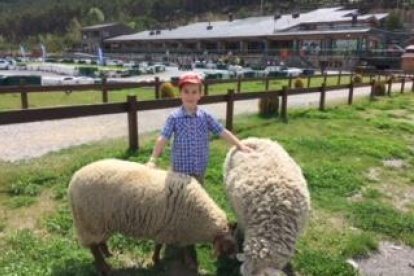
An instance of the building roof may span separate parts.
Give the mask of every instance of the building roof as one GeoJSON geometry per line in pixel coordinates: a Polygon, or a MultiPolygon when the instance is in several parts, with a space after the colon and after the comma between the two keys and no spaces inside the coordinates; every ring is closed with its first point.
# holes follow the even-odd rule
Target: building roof
{"type": "Polygon", "coordinates": [[[109,27],[120,25],[124,25],[122,23],[116,22],[111,22],[113,23],[97,24],[99,25],[87,26],[80,29],[82,30],[89,31],[103,29],[109,27]]]}
{"type": "MultiPolygon", "coordinates": [[[[352,14],[357,12],[357,10],[345,10],[340,7],[333,8],[323,8],[301,14],[298,18],[293,18],[292,14],[284,15],[275,21],[273,16],[252,17],[230,21],[200,22],[183,26],[169,30],[169,29],[160,30],[158,34],[149,30],[129,35],[118,36],[107,40],[108,42],[115,41],[130,41],[137,40],[141,41],[150,40],[166,40],[205,39],[209,39],[245,37],[263,37],[305,33],[303,34],[309,34],[312,32],[320,33],[333,32],[351,32],[351,29],[331,30],[323,30],[305,31],[296,29],[301,25],[315,23],[348,23],[352,22],[352,14]],[[213,29],[206,29],[210,24],[213,29]]],[[[366,15],[358,16],[358,20],[368,20],[372,19],[381,20],[387,17],[387,14],[370,14],[366,15]]],[[[355,31],[361,31],[361,27],[355,31]]]]}

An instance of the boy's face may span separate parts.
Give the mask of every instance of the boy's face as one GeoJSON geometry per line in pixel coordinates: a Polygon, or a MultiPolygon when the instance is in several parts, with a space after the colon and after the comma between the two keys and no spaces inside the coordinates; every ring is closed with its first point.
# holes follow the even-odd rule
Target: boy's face
{"type": "Polygon", "coordinates": [[[196,107],[199,100],[201,99],[202,95],[201,89],[201,85],[197,84],[192,84],[188,83],[190,84],[185,84],[182,86],[180,94],[183,105],[187,108],[194,108],[196,107]]]}

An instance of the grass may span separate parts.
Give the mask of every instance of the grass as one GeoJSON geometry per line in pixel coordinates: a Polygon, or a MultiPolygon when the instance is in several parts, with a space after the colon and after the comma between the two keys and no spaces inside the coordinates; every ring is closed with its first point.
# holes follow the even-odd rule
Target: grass
{"type": "MultiPolygon", "coordinates": [[[[62,92],[44,93],[29,93],[28,96],[29,108],[33,108],[59,106],[65,106],[89,104],[98,104],[102,103],[102,91],[79,91],[68,93],[62,92]]],[[[135,95],[139,101],[151,100],[155,100],[155,94],[153,86],[146,88],[128,89],[113,91],[109,91],[109,102],[125,102],[128,95],[135,95]]],[[[0,95],[0,111],[5,110],[21,109],[21,101],[20,94],[17,93],[0,95]]],[[[232,83],[230,84],[217,84],[209,86],[209,95],[226,94],[228,89],[237,89],[237,83],[232,83]]],[[[242,84],[241,91],[252,92],[258,92],[266,90],[264,82],[251,81],[247,81],[242,84]]],[[[269,89],[280,90],[284,85],[288,85],[288,80],[270,81],[269,89]]],[[[317,87],[322,85],[323,79],[319,77],[317,78],[312,78],[311,87],[317,87]]],[[[337,77],[327,77],[327,85],[332,86],[337,85],[337,77]]],[[[345,84],[349,83],[350,79],[349,77],[341,77],[341,84],[345,84]]],[[[364,82],[368,83],[370,78],[365,78],[364,82]]],[[[303,79],[306,86],[307,84],[307,79],[303,79]]],[[[178,95],[178,90],[176,89],[175,94],[178,95]]]]}
{"type": "MultiPolygon", "coordinates": [[[[242,138],[252,136],[266,137],[279,141],[300,165],[308,182],[312,200],[312,214],[307,230],[298,242],[298,251],[293,260],[293,266],[304,276],[352,276],[357,274],[347,262],[348,258],[366,256],[378,248],[379,240],[401,241],[410,246],[414,246],[414,209],[409,207],[404,211],[399,209],[384,187],[398,187],[400,193],[413,189],[414,143],[413,136],[414,122],[409,120],[414,110],[414,95],[404,94],[372,102],[362,101],[352,106],[331,108],[324,112],[313,110],[291,111],[289,124],[284,124],[274,119],[262,119],[255,115],[238,117],[234,125],[236,134],[242,138]],[[382,161],[392,159],[403,160],[407,166],[398,170],[384,167],[382,161]],[[369,180],[368,171],[374,167],[378,171],[379,181],[369,180]]],[[[126,139],[109,140],[98,143],[76,147],[17,164],[0,163],[0,205],[5,214],[0,224],[0,245],[3,249],[0,253],[0,275],[95,275],[89,252],[77,244],[66,197],[66,188],[72,174],[79,168],[95,160],[112,157],[144,163],[150,155],[155,136],[150,135],[141,140],[143,146],[138,154],[125,151],[127,147],[126,139]],[[34,209],[39,216],[38,222],[27,229],[16,230],[12,228],[16,215],[23,223],[26,219],[24,213],[34,209]],[[51,201],[55,207],[44,214],[39,206],[46,201],[51,201]]],[[[116,269],[115,275],[160,275],[158,270],[152,267],[150,260],[153,243],[116,236],[110,240],[110,246],[116,254],[111,263],[116,269]],[[140,268],[129,268],[135,264],[140,268]]],[[[222,182],[222,163],[229,146],[222,140],[213,139],[211,143],[211,158],[206,180],[206,189],[213,198],[228,214],[230,219],[234,221],[234,216],[227,202],[222,182]]],[[[210,245],[200,244],[197,249],[202,268],[212,275],[238,276],[237,264],[213,260],[210,245]]],[[[168,149],[160,161],[160,167],[168,168],[168,149]]]]}

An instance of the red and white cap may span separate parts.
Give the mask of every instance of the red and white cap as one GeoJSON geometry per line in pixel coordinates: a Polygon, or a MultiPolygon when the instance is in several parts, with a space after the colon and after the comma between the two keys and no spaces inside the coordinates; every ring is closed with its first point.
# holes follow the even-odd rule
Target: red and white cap
{"type": "Polygon", "coordinates": [[[202,84],[203,82],[203,81],[202,77],[198,74],[193,72],[189,72],[184,74],[179,77],[178,85],[180,88],[185,84],[189,83],[194,84],[202,84]]]}

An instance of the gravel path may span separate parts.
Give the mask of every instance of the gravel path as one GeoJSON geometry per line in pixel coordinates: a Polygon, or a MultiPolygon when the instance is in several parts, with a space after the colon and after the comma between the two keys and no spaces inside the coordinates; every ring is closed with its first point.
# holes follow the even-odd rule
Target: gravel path
{"type": "MultiPolygon", "coordinates": [[[[127,118],[126,114],[117,114],[115,115],[107,115],[41,122],[7,125],[0,126],[0,160],[5,161],[16,161],[41,156],[49,152],[56,151],[73,146],[89,143],[109,138],[113,138],[122,137],[127,135],[127,118]]],[[[150,132],[161,128],[166,118],[172,109],[139,112],[138,117],[138,125],[140,133],[150,132]]],[[[289,97],[288,102],[288,107],[311,107],[318,106],[320,93],[311,93],[304,95],[298,95],[289,97]]],[[[258,100],[249,100],[235,103],[235,114],[257,113],[258,100]]],[[[334,103],[338,102],[345,103],[348,96],[348,89],[343,90],[331,91],[327,93],[327,102],[334,103]]],[[[217,117],[221,119],[225,119],[225,103],[221,104],[215,104],[205,105],[204,108],[213,113],[217,117]]],[[[355,89],[354,93],[355,97],[369,96],[370,87],[355,89]]],[[[411,83],[407,83],[406,88],[411,87],[411,83]]],[[[401,86],[397,84],[393,89],[397,89],[401,86]]]]}
{"type": "Polygon", "coordinates": [[[369,276],[414,276],[414,249],[404,246],[396,245],[392,243],[388,242],[381,242],[378,252],[369,258],[355,261],[357,262],[359,271],[364,275],[369,276]]]}

